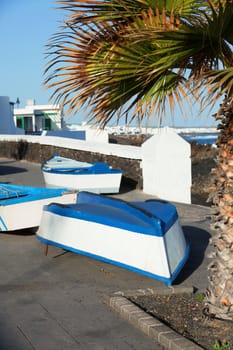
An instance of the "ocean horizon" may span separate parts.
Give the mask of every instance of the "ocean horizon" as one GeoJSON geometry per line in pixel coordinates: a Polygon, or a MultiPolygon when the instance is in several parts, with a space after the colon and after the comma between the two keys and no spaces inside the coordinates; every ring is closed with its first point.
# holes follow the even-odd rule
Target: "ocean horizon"
{"type": "MultiPolygon", "coordinates": [[[[187,141],[191,143],[192,142],[196,142],[199,144],[214,144],[218,137],[219,133],[216,127],[212,126],[213,127],[172,127],[173,130],[187,141]]],[[[130,135],[149,134],[153,134],[157,128],[147,127],[149,128],[141,127],[143,128],[128,126],[122,126],[119,125],[115,126],[108,126],[104,128],[109,134],[116,135],[130,135]]],[[[68,127],[71,131],[77,129],[82,130],[82,128],[91,127],[87,124],[81,125],[75,125],[73,124],[68,127]]]]}
{"type": "Polygon", "coordinates": [[[216,141],[218,137],[218,133],[205,133],[199,132],[201,133],[196,132],[194,133],[179,133],[180,137],[181,136],[187,141],[191,143],[191,142],[195,142],[199,144],[215,144],[216,141]]]}

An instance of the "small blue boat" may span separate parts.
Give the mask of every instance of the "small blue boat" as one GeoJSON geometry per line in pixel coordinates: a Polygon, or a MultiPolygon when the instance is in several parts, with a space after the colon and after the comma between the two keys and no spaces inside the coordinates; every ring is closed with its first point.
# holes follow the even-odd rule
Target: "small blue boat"
{"type": "Polygon", "coordinates": [[[62,204],[75,203],[77,200],[77,191],[71,191],[66,188],[55,189],[34,187],[0,183],[0,231],[9,231],[20,230],[34,227],[38,227],[40,222],[43,206],[55,201],[62,204]]]}
{"type": "Polygon", "coordinates": [[[121,180],[123,172],[117,169],[114,169],[105,162],[97,162],[92,164],[75,160],[73,159],[62,157],[55,153],[53,157],[44,162],[41,167],[42,172],[46,186],[59,188],[64,186],[71,189],[75,189],[81,191],[87,191],[95,193],[118,193],[120,188],[121,180]]]}
{"type": "Polygon", "coordinates": [[[139,202],[128,202],[87,192],[81,191],[78,195],[77,203],[70,205],[61,205],[54,203],[44,206],[41,222],[37,234],[38,239],[46,245],[54,245],[67,250],[92,257],[145,275],[163,281],[168,285],[172,283],[183,267],[189,255],[189,245],[185,239],[175,206],[169,203],[157,200],[150,200],[139,202]]]}

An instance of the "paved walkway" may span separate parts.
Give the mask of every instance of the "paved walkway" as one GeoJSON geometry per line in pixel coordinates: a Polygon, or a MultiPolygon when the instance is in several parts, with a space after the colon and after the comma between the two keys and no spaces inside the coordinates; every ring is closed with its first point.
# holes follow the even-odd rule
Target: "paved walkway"
{"type": "MultiPolygon", "coordinates": [[[[43,248],[32,233],[21,232],[20,234],[4,233],[0,234],[0,292],[1,296],[0,317],[0,350],[7,350],[90,350],[162,350],[161,344],[155,342],[115,313],[108,305],[106,297],[118,291],[122,291],[165,287],[162,283],[135,273],[76,254],[65,252],[55,247],[49,247],[48,257],[43,256],[43,248]]],[[[190,258],[175,284],[179,286],[187,287],[194,286],[202,290],[207,286],[207,262],[205,258],[208,252],[209,228],[209,208],[191,205],[177,204],[178,210],[185,234],[191,243],[191,253],[190,258]]],[[[44,186],[43,178],[38,164],[32,164],[24,161],[18,162],[12,160],[0,159],[0,182],[5,182],[36,186],[44,186]]],[[[118,197],[129,200],[141,200],[152,197],[135,190],[117,195],[118,197]]]]}

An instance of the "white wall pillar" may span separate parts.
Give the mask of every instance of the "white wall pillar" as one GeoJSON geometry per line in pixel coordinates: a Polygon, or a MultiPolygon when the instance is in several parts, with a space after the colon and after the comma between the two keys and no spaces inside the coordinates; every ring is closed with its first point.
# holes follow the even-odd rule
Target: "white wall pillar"
{"type": "Polygon", "coordinates": [[[36,118],[34,113],[32,116],[32,131],[37,131],[36,128],[37,128],[36,123],[36,118]]]}
{"type": "Polygon", "coordinates": [[[191,203],[191,187],[192,183],[191,166],[191,145],[170,128],[166,127],[166,128],[157,129],[154,135],[142,145],[142,161],[143,183],[143,192],[150,194],[155,195],[162,199],[170,201],[187,203],[191,203]]]}

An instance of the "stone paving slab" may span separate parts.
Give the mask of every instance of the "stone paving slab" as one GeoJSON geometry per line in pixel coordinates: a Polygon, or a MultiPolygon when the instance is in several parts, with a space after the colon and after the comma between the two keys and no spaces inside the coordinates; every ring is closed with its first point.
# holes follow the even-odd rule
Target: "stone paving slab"
{"type": "Polygon", "coordinates": [[[106,303],[105,296],[120,287],[124,290],[129,285],[134,287],[142,285],[155,286],[156,282],[125,270],[72,253],[59,254],[60,250],[50,247],[47,258],[43,254],[40,243],[36,240],[34,235],[0,234],[0,295],[1,299],[0,314],[0,350],[26,350],[30,349],[43,350],[67,349],[90,350],[106,349],[141,350],[161,349],[160,345],[155,343],[112,311],[106,303]]]}

